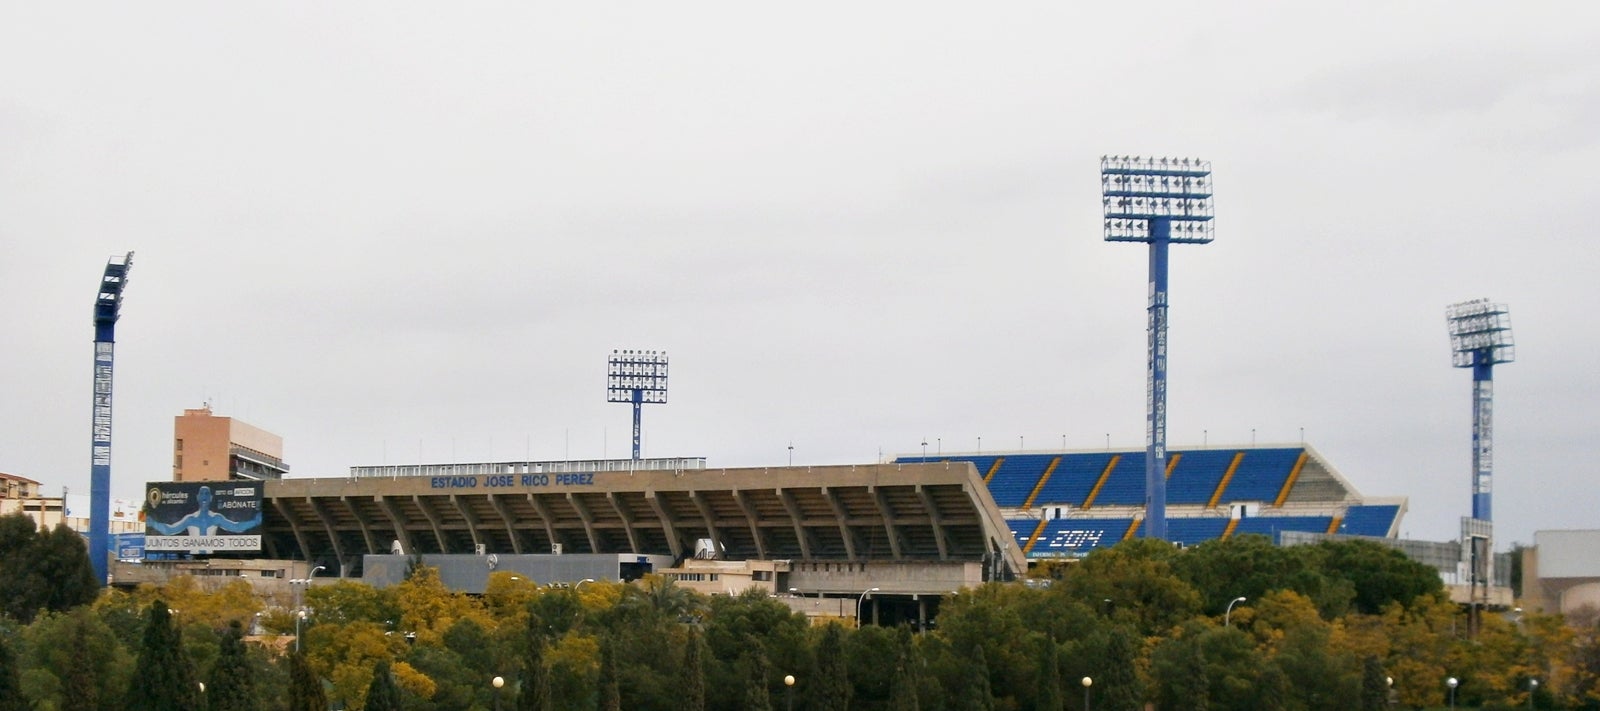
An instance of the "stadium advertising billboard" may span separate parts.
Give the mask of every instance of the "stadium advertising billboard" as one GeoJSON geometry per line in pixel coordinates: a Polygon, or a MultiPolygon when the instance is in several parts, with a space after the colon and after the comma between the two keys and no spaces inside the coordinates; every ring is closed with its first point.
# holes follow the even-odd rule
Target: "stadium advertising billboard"
{"type": "Polygon", "coordinates": [[[262,487],[260,482],[160,482],[148,484],[145,505],[146,520],[145,551],[204,553],[261,550],[262,487]]]}

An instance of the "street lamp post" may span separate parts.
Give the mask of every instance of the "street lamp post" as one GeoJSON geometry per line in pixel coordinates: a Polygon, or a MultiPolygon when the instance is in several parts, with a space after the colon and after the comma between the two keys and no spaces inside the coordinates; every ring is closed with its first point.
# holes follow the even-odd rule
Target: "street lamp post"
{"type": "Polygon", "coordinates": [[[793,675],[786,675],[784,678],[784,682],[787,692],[787,707],[788,711],[793,711],[793,688],[796,680],[793,675]]]}
{"type": "Polygon", "coordinates": [[[1234,605],[1240,602],[1245,602],[1248,598],[1241,596],[1231,600],[1225,611],[1225,627],[1231,627],[1231,610],[1234,605]]]}
{"type": "Polygon", "coordinates": [[[306,618],[306,613],[304,609],[299,609],[295,615],[295,628],[296,632],[295,637],[295,650],[300,652],[301,622],[306,618]]]}
{"type": "Polygon", "coordinates": [[[1529,700],[1528,705],[1529,709],[1534,709],[1534,699],[1535,693],[1539,685],[1539,681],[1536,679],[1529,679],[1529,700]]]}
{"type": "Polygon", "coordinates": [[[500,702],[500,690],[504,685],[505,681],[502,676],[496,676],[492,678],[491,684],[494,690],[494,707],[495,711],[500,711],[501,707],[500,702]]]}
{"type": "Polygon", "coordinates": [[[1085,711],[1089,711],[1091,699],[1090,696],[1090,688],[1092,685],[1092,677],[1084,676],[1081,681],[1084,691],[1084,707],[1085,711]]]}
{"type": "Polygon", "coordinates": [[[871,593],[880,591],[880,587],[872,587],[862,593],[858,599],[857,618],[858,628],[862,627],[862,607],[866,596],[871,593]]]}
{"type": "Polygon", "coordinates": [[[1451,710],[1455,708],[1456,690],[1459,684],[1459,680],[1454,677],[1449,677],[1446,682],[1449,689],[1449,701],[1451,710]]]}

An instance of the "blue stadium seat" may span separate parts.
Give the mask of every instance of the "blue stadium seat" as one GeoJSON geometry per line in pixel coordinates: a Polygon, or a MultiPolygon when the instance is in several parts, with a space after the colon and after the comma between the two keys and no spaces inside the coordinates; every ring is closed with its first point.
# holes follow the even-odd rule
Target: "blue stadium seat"
{"type": "Polygon", "coordinates": [[[1080,507],[1111,458],[1112,453],[1094,453],[1092,454],[1072,454],[1062,455],[1062,460],[1036,499],[1035,504],[1066,504],[1080,507]]]}
{"type": "Polygon", "coordinates": [[[1167,498],[1169,505],[1189,504],[1204,505],[1209,502],[1237,451],[1230,450],[1194,450],[1172,453],[1178,460],[1167,483],[1167,498]]]}
{"type": "Polygon", "coordinates": [[[1251,501],[1274,502],[1304,449],[1299,448],[1247,449],[1245,455],[1224,493],[1223,501],[1251,501]]]}
{"type": "Polygon", "coordinates": [[[1387,537],[1401,508],[1397,505],[1370,505],[1368,506],[1353,506],[1349,507],[1341,524],[1338,533],[1352,535],[1387,537]]]}
{"type": "Polygon", "coordinates": [[[1275,543],[1279,541],[1279,533],[1283,531],[1298,531],[1318,533],[1326,533],[1332,522],[1332,516],[1259,516],[1241,519],[1234,535],[1251,534],[1263,534],[1271,536],[1275,543]]]}

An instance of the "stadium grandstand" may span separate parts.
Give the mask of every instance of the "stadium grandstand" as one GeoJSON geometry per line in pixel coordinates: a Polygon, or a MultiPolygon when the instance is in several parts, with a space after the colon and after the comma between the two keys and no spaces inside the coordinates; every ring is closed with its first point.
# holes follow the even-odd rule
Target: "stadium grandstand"
{"type": "MultiPolygon", "coordinates": [[[[1264,534],[1280,543],[1285,532],[1297,532],[1395,538],[1407,505],[1403,497],[1366,498],[1309,445],[1205,448],[1169,451],[1166,468],[1169,539],[1187,545],[1244,534],[1264,534]]],[[[1011,452],[897,457],[896,463],[968,462],[979,472],[996,505],[1002,511],[1016,545],[1028,559],[1074,558],[1140,535],[1145,503],[1144,450],[1124,451],[1011,452]]]]}

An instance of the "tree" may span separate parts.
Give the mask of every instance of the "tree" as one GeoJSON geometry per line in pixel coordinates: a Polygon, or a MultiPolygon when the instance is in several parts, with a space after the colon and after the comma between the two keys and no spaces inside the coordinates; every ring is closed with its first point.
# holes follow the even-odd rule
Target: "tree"
{"type": "Polygon", "coordinates": [[[395,681],[389,662],[385,660],[379,660],[373,671],[373,677],[367,691],[363,708],[367,711],[401,711],[402,705],[400,690],[395,681]]]}
{"type": "Polygon", "coordinates": [[[1388,685],[1387,678],[1380,660],[1375,656],[1367,656],[1363,661],[1361,701],[1360,711],[1383,711],[1387,707],[1388,685]]]}
{"type": "Polygon", "coordinates": [[[994,700],[989,681],[989,671],[982,646],[976,646],[972,648],[971,658],[961,687],[957,695],[959,708],[975,711],[994,711],[994,700]]]}
{"type": "Polygon", "coordinates": [[[890,711],[918,711],[918,678],[915,655],[909,630],[901,628],[890,691],[889,706],[890,711]]]}
{"type": "MultiPolygon", "coordinates": [[[[706,654],[706,645],[697,627],[690,627],[684,653],[684,662],[682,668],[682,698],[681,703],[684,711],[704,711],[706,707],[706,681],[704,665],[704,658],[706,654]]],[[[829,708],[844,708],[843,705],[829,708]]]]}
{"type": "Polygon", "coordinates": [[[554,711],[551,704],[549,675],[544,662],[544,652],[545,642],[541,634],[531,634],[528,643],[528,651],[523,662],[522,684],[517,701],[517,711],[554,711]]]}
{"type": "Polygon", "coordinates": [[[606,636],[601,643],[601,656],[600,707],[601,711],[621,711],[622,707],[620,691],[617,659],[616,642],[612,636],[606,636]]]}
{"type": "Polygon", "coordinates": [[[1104,656],[1105,662],[1099,677],[1094,678],[1095,695],[1098,700],[1096,707],[1105,711],[1137,711],[1143,708],[1143,692],[1135,670],[1139,665],[1139,655],[1132,632],[1124,626],[1116,626],[1110,630],[1104,656]]]}
{"type": "Polygon", "coordinates": [[[748,637],[746,642],[748,651],[744,658],[747,670],[743,709],[747,711],[771,711],[768,683],[770,669],[769,662],[761,641],[754,637],[748,637]]]}
{"type": "Polygon", "coordinates": [[[20,513],[0,517],[0,610],[23,623],[32,621],[40,610],[63,611],[92,602],[101,590],[89,563],[87,549],[80,535],[61,524],[47,532],[38,530],[31,519],[20,513]]]}
{"type": "Polygon", "coordinates": [[[31,706],[22,694],[18,661],[12,652],[9,643],[0,635],[0,711],[29,711],[31,706]]]}
{"type": "Polygon", "coordinates": [[[242,626],[238,621],[233,621],[220,640],[218,658],[211,675],[212,682],[207,691],[207,700],[210,711],[257,711],[259,704],[256,696],[252,669],[246,656],[242,626]]]}
{"type": "Polygon", "coordinates": [[[312,671],[304,654],[297,650],[289,654],[290,675],[289,696],[289,711],[327,711],[328,704],[321,680],[312,671]]]}
{"type": "Polygon", "coordinates": [[[1059,648],[1053,639],[1043,638],[1038,662],[1039,670],[1039,680],[1037,686],[1037,695],[1034,706],[1037,711],[1062,711],[1065,705],[1060,670],[1059,648]]]}
{"type": "Polygon", "coordinates": [[[812,684],[814,707],[822,709],[847,709],[850,703],[851,688],[844,648],[844,630],[840,624],[830,623],[823,628],[816,652],[817,666],[816,679],[812,684]]]}
{"type": "Polygon", "coordinates": [[[150,605],[146,626],[133,680],[126,699],[128,711],[199,711],[198,683],[193,679],[191,666],[181,655],[182,635],[173,622],[165,601],[156,600],[150,605]]]}

